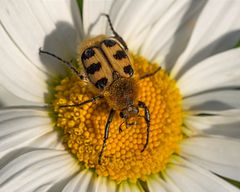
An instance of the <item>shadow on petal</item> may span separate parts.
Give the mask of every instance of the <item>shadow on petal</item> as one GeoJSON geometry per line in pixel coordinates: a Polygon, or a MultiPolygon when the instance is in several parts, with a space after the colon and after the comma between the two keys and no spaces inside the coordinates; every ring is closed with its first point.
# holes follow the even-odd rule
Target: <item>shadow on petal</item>
{"type": "Polygon", "coordinates": [[[62,191],[63,189],[67,184],[68,183],[79,173],[79,170],[77,170],[76,173],[70,176],[63,179],[56,183],[49,189],[48,188],[48,192],[51,192],[62,191]]]}
{"type": "Polygon", "coordinates": [[[175,33],[173,39],[173,43],[172,43],[170,48],[169,49],[169,53],[167,54],[165,59],[167,71],[171,71],[172,68],[179,56],[183,53],[184,49],[187,46],[191,36],[192,32],[193,31],[197,20],[204,7],[207,2],[206,0],[202,0],[202,2],[199,2],[192,0],[187,11],[186,11],[184,16],[182,18],[181,22],[179,22],[179,24],[178,28],[175,33]],[[195,12],[192,17],[189,18],[189,12],[195,12]]]}
{"type": "Polygon", "coordinates": [[[5,166],[10,162],[12,161],[18,157],[26,153],[31,152],[37,150],[42,150],[38,148],[26,147],[22,147],[24,148],[17,149],[12,151],[8,153],[4,156],[1,158],[0,165],[0,169],[1,169],[5,166]]]}
{"type": "Polygon", "coordinates": [[[232,42],[235,38],[235,42],[237,42],[237,38],[238,40],[240,36],[240,30],[236,30],[234,31],[233,31],[223,35],[214,41],[197,52],[195,55],[191,56],[191,59],[182,67],[177,76],[176,79],[178,79],[187,71],[195,65],[200,62],[206,58],[228,50],[235,47],[229,47],[225,44],[228,42],[232,42]]]}
{"type": "MultiPolygon", "coordinates": [[[[58,22],[56,25],[56,29],[54,30],[49,34],[45,37],[43,45],[42,50],[50,52],[60,57],[65,60],[70,61],[76,57],[76,53],[78,42],[77,31],[69,23],[65,22],[58,22]]],[[[55,75],[56,74],[64,74],[64,64],[58,61],[57,59],[47,55],[46,55],[41,54],[40,58],[42,62],[51,74],[55,75]]]]}

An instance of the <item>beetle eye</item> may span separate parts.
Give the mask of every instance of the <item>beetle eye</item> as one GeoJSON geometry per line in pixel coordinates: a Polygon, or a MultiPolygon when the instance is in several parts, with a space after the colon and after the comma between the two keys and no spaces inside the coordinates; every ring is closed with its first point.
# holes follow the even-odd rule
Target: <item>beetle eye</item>
{"type": "Polygon", "coordinates": [[[134,114],[138,114],[139,113],[139,109],[138,108],[134,108],[133,111],[134,114]]]}
{"type": "Polygon", "coordinates": [[[120,112],[120,117],[123,118],[125,117],[123,116],[125,116],[123,112],[120,112]]]}

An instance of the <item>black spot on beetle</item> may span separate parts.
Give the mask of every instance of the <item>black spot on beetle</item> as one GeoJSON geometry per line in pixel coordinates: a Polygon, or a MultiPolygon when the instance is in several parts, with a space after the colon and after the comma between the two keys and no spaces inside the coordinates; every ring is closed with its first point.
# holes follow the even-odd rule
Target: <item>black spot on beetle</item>
{"type": "Polygon", "coordinates": [[[95,50],[94,52],[93,48],[89,48],[85,50],[82,55],[82,59],[85,60],[90,58],[95,55],[95,50]]]}
{"type": "Polygon", "coordinates": [[[99,89],[103,89],[106,85],[108,81],[108,79],[104,77],[105,78],[102,78],[95,83],[95,86],[99,89]]]}
{"type": "Polygon", "coordinates": [[[116,45],[116,41],[109,39],[107,39],[102,42],[104,43],[106,47],[112,47],[116,45]]]}
{"type": "Polygon", "coordinates": [[[100,70],[101,66],[100,62],[96,63],[91,64],[88,68],[87,66],[86,72],[89,74],[93,74],[98,71],[100,70]]]}
{"type": "Polygon", "coordinates": [[[125,52],[126,51],[120,50],[119,49],[116,53],[116,54],[113,55],[114,58],[118,60],[120,60],[124,58],[127,58],[127,56],[125,52]]]}
{"type": "Polygon", "coordinates": [[[130,75],[131,77],[133,75],[134,71],[131,65],[128,65],[124,67],[124,71],[125,73],[130,75]]]}

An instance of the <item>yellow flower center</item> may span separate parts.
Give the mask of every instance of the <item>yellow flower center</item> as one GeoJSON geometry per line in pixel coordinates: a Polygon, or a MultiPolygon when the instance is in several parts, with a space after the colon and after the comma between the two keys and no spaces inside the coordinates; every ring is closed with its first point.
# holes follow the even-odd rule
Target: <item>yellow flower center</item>
{"type": "MultiPolygon", "coordinates": [[[[138,116],[130,120],[138,123],[129,127],[122,126],[122,132],[119,132],[119,126],[123,121],[116,112],[110,127],[109,134],[100,164],[98,162],[99,154],[102,147],[106,121],[109,114],[110,108],[104,99],[89,103],[81,107],[58,107],[62,105],[69,105],[78,104],[93,97],[94,95],[83,82],[73,75],[69,77],[64,78],[59,85],[55,87],[55,98],[53,102],[54,110],[57,114],[56,126],[63,130],[63,142],[65,146],[78,160],[84,164],[86,168],[95,168],[98,175],[107,176],[118,182],[128,179],[134,182],[138,179],[145,180],[148,175],[160,172],[165,168],[172,154],[178,152],[179,148],[179,143],[183,137],[181,128],[182,122],[182,117],[181,96],[174,80],[173,81],[163,69],[153,76],[139,80],[139,101],[143,101],[149,109],[151,117],[149,143],[145,150],[141,152],[146,141],[147,131],[147,127],[144,118],[138,116]]],[[[134,56],[134,63],[135,73],[140,76],[155,71],[158,65],[149,63],[143,58],[139,56],[134,56]]],[[[143,116],[145,112],[140,110],[140,115],[143,116]]]]}

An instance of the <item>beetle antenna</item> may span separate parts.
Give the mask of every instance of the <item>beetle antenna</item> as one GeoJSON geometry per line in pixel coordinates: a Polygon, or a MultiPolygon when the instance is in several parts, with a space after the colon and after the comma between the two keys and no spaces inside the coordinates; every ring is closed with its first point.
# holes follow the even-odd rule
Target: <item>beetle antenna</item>
{"type": "Polygon", "coordinates": [[[102,13],[102,16],[105,16],[107,18],[110,28],[116,39],[120,41],[126,50],[128,50],[127,44],[126,43],[123,39],[115,30],[113,26],[109,15],[104,13],[102,13]]]}
{"type": "Polygon", "coordinates": [[[59,106],[60,108],[65,107],[80,107],[86,104],[93,102],[97,101],[96,100],[104,98],[102,95],[98,95],[88,100],[82,102],[78,104],[68,105],[61,105],[59,106]]]}
{"type": "Polygon", "coordinates": [[[84,77],[71,63],[65,60],[64,60],[61,58],[52,53],[45,51],[42,50],[40,46],[39,50],[39,54],[44,54],[49,55],[57,59],[62,62],[68,67],[70,68],[73,73],[75,73],[82,81],[84,78],[84,77]]]}
{"type": "Polygon", "coordinates": [[[113,26],[109,15],[104,13],[103,12],[102,16],[105,16],[107,19],[111,30],[115,36],[119,36],[119,35],[115,30],[113,26]]]}

